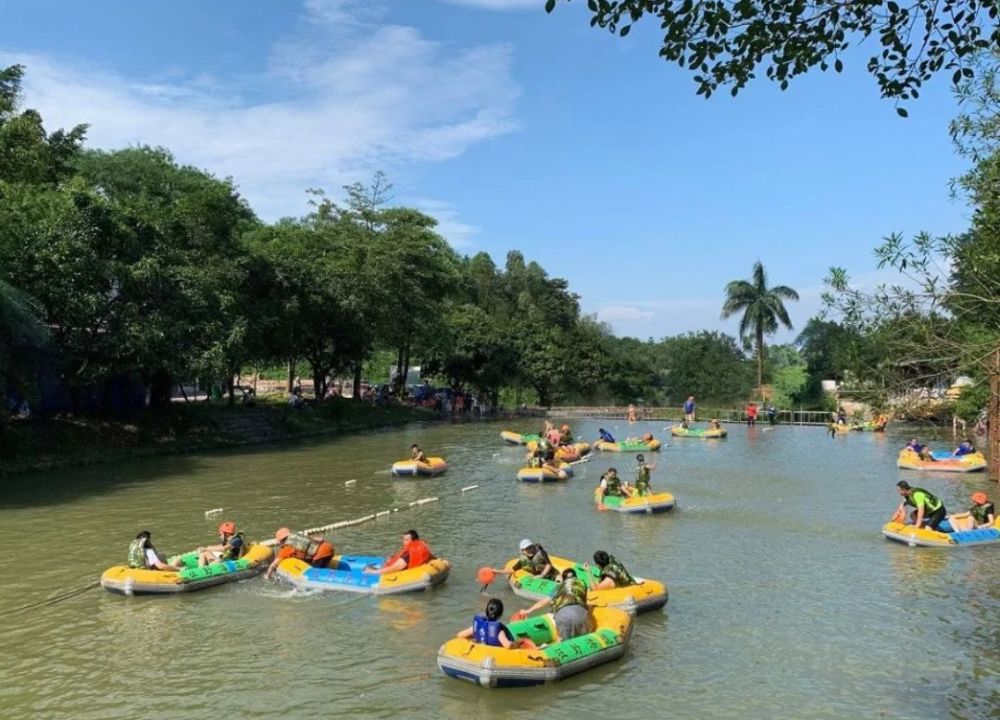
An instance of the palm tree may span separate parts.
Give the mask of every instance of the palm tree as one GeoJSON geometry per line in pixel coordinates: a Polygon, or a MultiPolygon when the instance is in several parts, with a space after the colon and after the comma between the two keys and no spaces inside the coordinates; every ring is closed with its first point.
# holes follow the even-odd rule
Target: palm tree
{"type": "Polygon", "coordinates": [[[792,330],[792,324],[782,300],[798,300],[800,295],[793,289],[783,285],[768,288],[765,269],[759,260],[754,265],[751,281],[737,280],[729,282],[725,289],[726,297],[720,318],[725,319],[739,312],[743,312],[739,325],[739,337],[745,341],[752,332],[755,343],[757,359],[757,385],[759,389],[762,385],[764,350],[764,336],[777,332],[780,323],[792,330]]]}

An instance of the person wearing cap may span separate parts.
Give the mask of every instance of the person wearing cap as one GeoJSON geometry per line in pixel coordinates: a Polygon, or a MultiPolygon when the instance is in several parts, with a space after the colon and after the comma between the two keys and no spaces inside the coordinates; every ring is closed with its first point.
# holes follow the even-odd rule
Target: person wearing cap
{"type": "Polygon", "coordinates": [[[520,540],[519,553],[516,563],[510,568],[490,568],[495,574],[510,575],[519,570],[523,570],[534,576],[552,580],[556,579],[557,571],[553,566],[546,551],[538,544],[527,538],[520,540]]]}
{"type": "Polygon", "coordinates": [[[984,492],[976,492],[971,495],[972,504],[968,512],[949,516],[948,520],[954,530],[961,531],[995,527],[996,519],[995,507],[984,492]]]}
{"type": "Polygon", "coordinates": [[[552,597],[542,598],[529,608],[515,613],[512,619],[520,619],[543,607],[552,606],[553,617],[559,640],[563,641],[584,635],[591,632],[590,614],[587,602],[587,588],[584,582],[578,578],[574,568],[566,568],[561,574],[561,583],[552,597]]]}
{"type": "Polygon", "coordinates": [[[293,533],[288,527],[282,527],[275,532],[275,539],[279,546],[274,558],[265,574],[265,578],[271,578],[280,563],[284,560],[291,558],[303,560],[313,567],[322,568],[328,567],[335,553],[335,547],[321,535],[315,534],[307,537],[298,533],[293,533]]]}
{"type": "Polygon", "coordinates": [[[903,500],[898,507],[892,521],[905,523],[906,515],[906,505],[916,509],[913,519],[914,526],[918,528],[925,526],[933,531],[943,531],[938,527],[946,517],[947,513],[943,502],[931,493],[919,487],[912,487],[905,481],[899,481],[897,485],[898,491],[903,500]]]}
{"type": "Polygon", "coordinates": [[[219,544],[198,548],[198,566],[201,567],[220,560],[235,560],[240,558],[246,550],[246,545],[243,533],[237,533],[235,522],[225,521],[219,525],[218,532],[220,540],[219,544]]]}
{"type": "Polygon", "coordinates": [[[655,463],[649,464],[645,462],[644,455],[640,453],[636,457],[637,465],[635,471],[636,478],[634,488],[634,494],[641,497],[651,494],[650,478],[652,470],[656,467],[655,463]]]}
{"type": "Polygon", "coordinates": [[[429,546],[420,538],[416,530],[410,529],[402,535],[402,548],[396,553],[386,559],[381,567],[369,566],[364,569],[365,573],[382,575],[424,565],[434,558],[429,546]]]}

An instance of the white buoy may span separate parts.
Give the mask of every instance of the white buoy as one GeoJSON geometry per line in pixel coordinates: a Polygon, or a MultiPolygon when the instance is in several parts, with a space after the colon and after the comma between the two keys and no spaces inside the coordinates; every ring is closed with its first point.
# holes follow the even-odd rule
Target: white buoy
{"type": "Polygon", "coordinates": [[[224,508],[214,508],[216,509],[207,510],[204,514],[206,518],[217,514],[221,514],[224,510],[224,508]]]}
{"type": "Polygon", "coordinates": [[[352,479],[345,482],[345,486],[349,486],[353,485],[357,483],[357,479],[352,479]]]}

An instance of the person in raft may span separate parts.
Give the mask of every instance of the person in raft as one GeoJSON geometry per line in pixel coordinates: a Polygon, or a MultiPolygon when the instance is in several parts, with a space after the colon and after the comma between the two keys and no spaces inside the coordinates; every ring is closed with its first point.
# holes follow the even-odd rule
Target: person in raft
{"type": "Polygon", "coordinates": [[[688,397],[684,404],[683,409],[686,423],[685,427],[689,426],[695,422],[695,411],[696,405],[694,395],[688,397]]]}
{"type": "Polygon", "coordinates": [[[563,424],[560,429],[560,433],[558,445],[565,446],[573,445],[574,441],[570,426],[567,424],[563,424]]]}
{"type": "Polygon", "coordinates": [[[955,531],[963,531],[995,527],[996,513],[994,504],[988,500],[987,494],[980,492],[976,492],[971,495],[972,504],[968,512],[949,516],[948,521],[955,531]]]}
{"type": "Polygon", "coordinates": [[[275,538],[279,546],[274,559],[265,574],[265,578],[271,578],[279,565],[284,559],[295,558],[301,560],[316,568],[327,568],[336,552],[334,546],[321,535],[312,535],[307,537],[298,533],[293,533],[288,527],[282,527],[276,531],[275,538]]]}
{"type": "Polygon", "coordinates": [[[244,534],[238,533],[234,522],[227,521],[219,524],[218,531],[220,540],[219,544],[198,548],[198,563],[199,567],[222,560],[238,560],[247,550],[244,534]]]}
{"type": "Polygon", "coordinates": [[[651,494],[651,488],[650,483],[651,473],[656,467],[655,463],[650,464],[645,462],[644,454],[637,454],[636,459],[637,463],[635,471],[635,475],[634,494],[641,497],[651,494]]]}
{"type": "Polygon", "coordinates": [[[976,449],[971,439],[967,439],[957,447],[953,453],[955,457],[959,457],[976,453],[976,449]]]}
{"type": "MultiPolygon", "coordinates": [[[[612,555],[602,550],[598,550],[593,555],[593,559],[599,570],[599,580],[593,589],[609,589],[619,587],[626,587],[639,584],[636,580],[620,562],[612,555]]],[[[585,569],[590,569],[585,564],[585,569]]]]}
{"type": "Polygon", "coordinates": [[[510,575],[519,570],[523,570],[537,577],[552,580],[557,578],[557,571],[553,566],[547,553],[542,546],[526,538],[519,542],[519,553],[516,563],[510,568],[489,568],[494,574],[510,575]]]}
{"type": "Polygon", "coordinates": [[[560,479],[568,479],[568,474],[562,467],[562,462],[555,459],[554,455],[551,457],[546,457],[543,461],[541,467],[557,473],[560,479]]]}
{"type": "Polygon", "coordinates": [[[422,449],[416,444],[412,444],[410,450],[410,457],[411,461],[423,463],[427,463],[428,461],[426,455],[422,449]]]}
{"type": "Polygon", "coordinates": [[[898,492],[903,499],[892,518],[894,522],[906,523],[906,505],[916,509],[913,518],[913,523],[916,528],[926,527],[934,531],[945,532],[938,527],[946,517],[947,512],[942,501],[931,493],[919,487],[912,487],[904,480],[897,483],[898,492]]]}
{"type": "Polygon", "coordinates": [[[144,530],[138,533],[135,539],[131,543],[128,550],[128,564],[130,568],[157,570],[168,572],[175,572],[181,570],[177,566],[163,562],[160,558],[151,541],[151,532],[144,530]]]}
{"type": "Polygon", "coordinates": [[[921,443],[915,437],[912,438],[904,449],[909,450],[917,454],[920,459],[926,461],[935,462],[937,458],[934,458],[928,446],[921,443]]]}
{"type": "Polygon", "coordinates": [[[611,443],[616,443],[614,436],[603,428],[599,428],[599,440],[604,442],[611,443]]]}
{"type": "Polygon", "coordinates": [[[364,569],[365,573],[382,575],[420,566],[427,563],[434,558],[429,546],[420,538],[416,530],[410,529],[403,534],[402,539],[403,546],[397,553],[387,558],[381,569],[370,565],[364,569]]]}
{"type": "Polygon", "coordinates": [[[473,625],[457,633],[456,638],[470,638],[476,643],[490,646],[508,648],[516,648],[519,643],[506,625],[501,622],[504,606],[501,600],[496,598],[491,598],[487,603],[484,615],[474,615],[473,625]]]}
{"type": "Polygon", "coordinates": [[[529,608],[514,614],[512,620],[519,620],[544,607],[551,605],[558,636],[561,641],[584,635],[591,631],[590,613],[587,604],[587,588],[583,581],[578,578],[573,568],[566,568],[562,573],[561,582],[554,596],[542,598],[529,608]]]}
{"type": "Polygon", "coordinates": [[[618,475],[616,468],[611,467],[602,475],[600,483],[601,496],[601,500],[599,504],[600,509],[604,507],[604,498],[610,496],[627,498],[630,495],[629,488],[623,483],[618,475]]]}

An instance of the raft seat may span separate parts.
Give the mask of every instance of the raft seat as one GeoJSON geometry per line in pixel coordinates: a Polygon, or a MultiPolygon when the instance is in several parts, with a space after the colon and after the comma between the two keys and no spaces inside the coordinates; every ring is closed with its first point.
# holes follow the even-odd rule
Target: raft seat
{"type": "Polygon", "coordinates": [[[959,544],[968,543],[975,543],[1000,539],[1000,530],[992,528],[982,528],[971,530],[951,533],[950,538],[959,544]]]}

